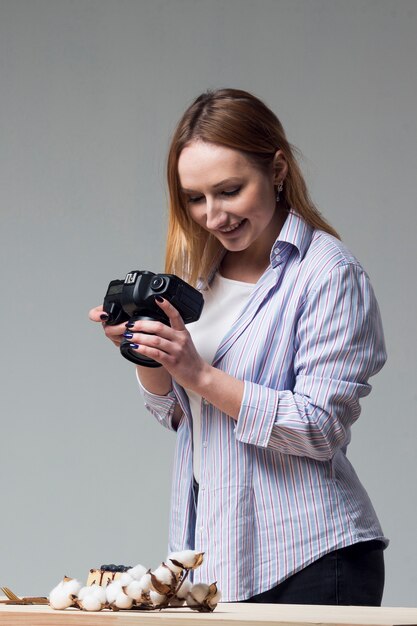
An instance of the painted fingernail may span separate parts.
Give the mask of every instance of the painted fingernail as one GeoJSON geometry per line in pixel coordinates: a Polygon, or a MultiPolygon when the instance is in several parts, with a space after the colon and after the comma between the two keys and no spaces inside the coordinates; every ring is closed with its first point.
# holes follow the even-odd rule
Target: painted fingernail
{"type": "Polygon", "coordinates": [[[109,319],[109,315],[106,313],[102,313],[100,316],[100,320],[105,321],[109,319]]]}
{"type": "Polygon", "coordinates": [[[157,301],[161,303],[164,302],[164,298],[160,296],[156,296],[155,299],[157,301]]]}
{"type": "Polygon", "coordinates": [[[134,322],[129,322],[125,324],[125,327],[128,328],[133,328],[134,326],[134,322]]]}
{"type": "Polygon", "coordinates": [[[123,336],[128,339],[129,339],[133,338],[133,334],[129,332],[125,332],[124,334],[123,332],[123,336]]]}
{"type": "Polygon", "coordinates": [[[129,346],[129,347],[133,349],[137,349],[139,348],[139,344],[134,343],[130,343],[129,346]]]}

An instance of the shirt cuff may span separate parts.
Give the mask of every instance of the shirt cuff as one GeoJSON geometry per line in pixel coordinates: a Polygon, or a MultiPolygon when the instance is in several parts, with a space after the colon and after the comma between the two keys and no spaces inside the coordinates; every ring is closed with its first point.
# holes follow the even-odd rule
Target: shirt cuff
{"type": "Polygon", "coordinates": [[[171,422],[177,399],[174,389],[170,391],[165,395],[160,395],[152,393],[145,388],[141,382],[136,370],[136,376],[140,392],[143,397],[145,406],[160,422],[165,424],[168,428],[172,428],[171,422]]]}
{"type": "Polygon", "coordinates": [[[155,394],[147,390],[143,385],[139,377],[137,370],[136,371],[136,378],[142,395],[157,399],[160,398],[176,397],[174,390],[170,390],[167,394],[163,395],[155,394]]]}
{"type": "Polygon", "coordinates": [[[244,392],[235,430],[236,438],[243,443],[246,443],[266,448],[268,445],[273,427],[276,419],[278,409],[279,395],[277,391],[248,381],[244,381],[244,392]]]}

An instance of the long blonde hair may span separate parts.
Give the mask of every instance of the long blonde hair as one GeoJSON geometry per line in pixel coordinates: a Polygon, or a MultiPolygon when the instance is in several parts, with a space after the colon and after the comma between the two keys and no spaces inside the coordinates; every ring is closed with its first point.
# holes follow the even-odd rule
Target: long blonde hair
{"type": "Polygon", "coordinates": [[[206,282],[213,265],[224,250],[218,240],[191,219],[181,189],[178,171],[178,162],[182,150],[195,139],[239,150],[263,171],[270,167],[277,150],[281,150],[288,165],[288,171],[281,196],[282,203],[290,207],[315,228],[323,230],[339,238],[338,234],[322,216],[313,203],[295,156],[297,151],[288,141],[281,123],[272,111],[258,98],[247,92],[234,89],[222,89],[201,94],[184,113],[173,135],[168,155],[167,174],[170,202],[165,271],[182,276],[195,285],[200,278],[206,282]]]}

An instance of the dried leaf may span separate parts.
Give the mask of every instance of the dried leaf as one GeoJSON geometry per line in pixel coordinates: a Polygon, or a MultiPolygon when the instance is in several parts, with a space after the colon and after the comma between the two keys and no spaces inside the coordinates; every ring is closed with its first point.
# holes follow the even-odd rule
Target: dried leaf
{"type": "Polygon", "coordinates": [[[194,565],[193,568],[194,569],[200,566],[203,562],[204,552],[203,552],[196,554],[196,560],[194,565]]]}
{"type": "Polygon", "coordinates": [[[207,598],[208,601],[212,599],[216,594],[218,590],[217,587],[217,581],[209,585],[209,589],[208,593],[207,598]]]}
{"type": "Polygon", "coordinates": [[[171,590],[171,586],[162,582],[151,572],[150,573],[152,585],[157,592],[163,595],[167,595],[171,590]]]}

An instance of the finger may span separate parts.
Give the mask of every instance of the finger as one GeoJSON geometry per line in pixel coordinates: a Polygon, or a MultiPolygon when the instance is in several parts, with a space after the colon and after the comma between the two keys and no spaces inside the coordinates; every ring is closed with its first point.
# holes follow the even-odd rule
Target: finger
{"type": "Polygon", "coordinates": [[[155,300],[156,304],[162,309],[169,319],[171,327],[175,330],[184,330],[185,326],[184,322],[180,314],[176,308],[167,300],[161,297],[157,297],[155,300]]]}
{"type": "Polygon", "coordinates": [[[97,322],[103,321],[102,317],[101,317],[104,313],[102,304],[100,305],[91,309],[88,314],[90,320],[97,322]]]}
{"type": "Polygon", "coordinates": [[[145,333],[124,333],[124,338],[130,342],[137,345],[155,349],[166,354],[170,354],[176,352],[176,346],[172,341],[157,335],[145,333]]]}
{"type": "Polygon", "coordinates": [[[112,338],[112,339],[116,337],[123,337],[124,333],[125,333],[126,329],[124,324],[114,325],[116,326],[106,324],[105,322],[102,322],[103,328],[105,333],[107,337],[112,338]]]}
{"type": "Polygon", "coordinates": [[[166,365],[172,357],[164,351],[154,347],[147,345],[135,343],[134,342],[130,344],[130,351],[138,354],[142,356],[145,356],[156,361],[162,365],[166,365]]]}
{"type": "Polygon", "coordinates": [[[103,322],[103,329],[106,336],[109,339],[118,347],[125,339],[123,335],[125,329],[124,325],[110,326],[103,322]]]}
{"type": "Polygon", "coordinates": [[[134,333],[143,333],[161,336],[167,339],[172,339],[175,331],[169,325],[159,321],[142,320],[134,322],[132,325],[126,323],[126,328],[127,332],[134,333]]]}

